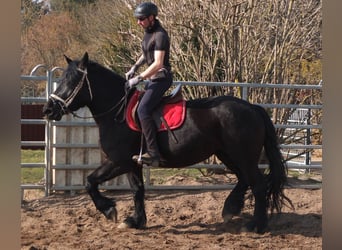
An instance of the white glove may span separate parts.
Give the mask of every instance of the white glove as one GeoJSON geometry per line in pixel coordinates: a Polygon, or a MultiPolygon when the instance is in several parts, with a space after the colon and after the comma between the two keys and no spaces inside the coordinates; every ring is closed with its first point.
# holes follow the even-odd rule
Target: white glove
{"type": "Polygon", "coordinates": [[[138,68],[135,64],[134,66],[132,66],[130,70],[126,73],[125,74],[126,80],[128,80],[132,78],[136,72],[138,68]]]}
{"type": "Polygon", "coordinates": [[[140,82],[144,80],[142,78],[139,74],[139,76],[137,76],[128,80],[125,85],[127,89],[133,88],[134,87],[140,83],[140,82]]]}

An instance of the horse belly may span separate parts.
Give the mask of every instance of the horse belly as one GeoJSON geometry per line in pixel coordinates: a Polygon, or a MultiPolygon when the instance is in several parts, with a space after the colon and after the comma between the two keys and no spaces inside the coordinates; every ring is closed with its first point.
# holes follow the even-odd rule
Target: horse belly
{"type": "Polygon", "coordinates": [[[184,132],[174,131],[174,135],[177,139],[178,142],[176,142],[172,135],[168,134],[167,138],[163,140],[160,144],[160,149],[162,157],[167,160],[167,165],[171,167],[184,167],[198,163],[205,160],[215,153],[217,149],[217,139],[215,143],[212,137],[204,136],[199,133],[195,128],[191,130],[184,132]]]}

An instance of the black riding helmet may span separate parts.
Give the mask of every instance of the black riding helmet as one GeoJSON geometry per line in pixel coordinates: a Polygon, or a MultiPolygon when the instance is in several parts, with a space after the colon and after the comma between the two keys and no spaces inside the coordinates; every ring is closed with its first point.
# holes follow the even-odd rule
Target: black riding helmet
{"type": "Polygon", "coordinates": [[[136,18],[143,17],[147,17],[151,15],[157,16],[158,12],[158,9],[156,5],[150,2],[145,2],[140,4],[139,4],[135,10],[134,15],[136,18]]]}

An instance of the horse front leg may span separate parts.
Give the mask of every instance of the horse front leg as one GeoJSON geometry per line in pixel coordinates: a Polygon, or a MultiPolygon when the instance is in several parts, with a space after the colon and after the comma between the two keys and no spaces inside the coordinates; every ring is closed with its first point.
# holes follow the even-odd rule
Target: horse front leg
{"type": "Polygon", "coordinates": [[[143,180],[142,168],[140,167],[136,167],[133,171],[128,173],[127,176],[131,187],[133,192],[134,204],[135,210],[133,215],[126,218],[123,223],[120,224],[118,228],[129,228],[144,229],[146,226],[146,220],[147,222],[146,215],[144,201],[145,196],[145,192],[143,180]]]}
{"type": "Polygon", "coordinates": [[[105,215],[106,218],[111,220],[114,219],[117,223],[117,213],[115,200],[105,197],[99,192],[98,187],[100,184],[115,177],[128,172],[126,168],[120,166],[116,166],[112,161],[108,160],[104,162],[104,164],[99,167],[92,173],[87,177],[87,182],[86,189],[88,193],[92,199],[96,208],[105,215]]]}

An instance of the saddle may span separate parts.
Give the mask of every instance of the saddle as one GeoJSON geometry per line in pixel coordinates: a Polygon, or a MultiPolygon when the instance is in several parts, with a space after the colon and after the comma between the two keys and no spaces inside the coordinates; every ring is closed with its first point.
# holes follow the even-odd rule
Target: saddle
{"type": "MultiPolygon", "coordinates": [[[[180,83],[170,94],[163,97],[160,103],[153,113],[153,118],[159,131],[172,130],[177,128],[181,126],[185,120],[186,102],[182,95],[180,83]]],[[[126,121],[128,125],[132,130],[136,131],[141,132],[141,129],[137,112],[137,108],[143,95],[145,91],[136,90],[133,94],[128,103],[126,110],[126,121]]]]}

